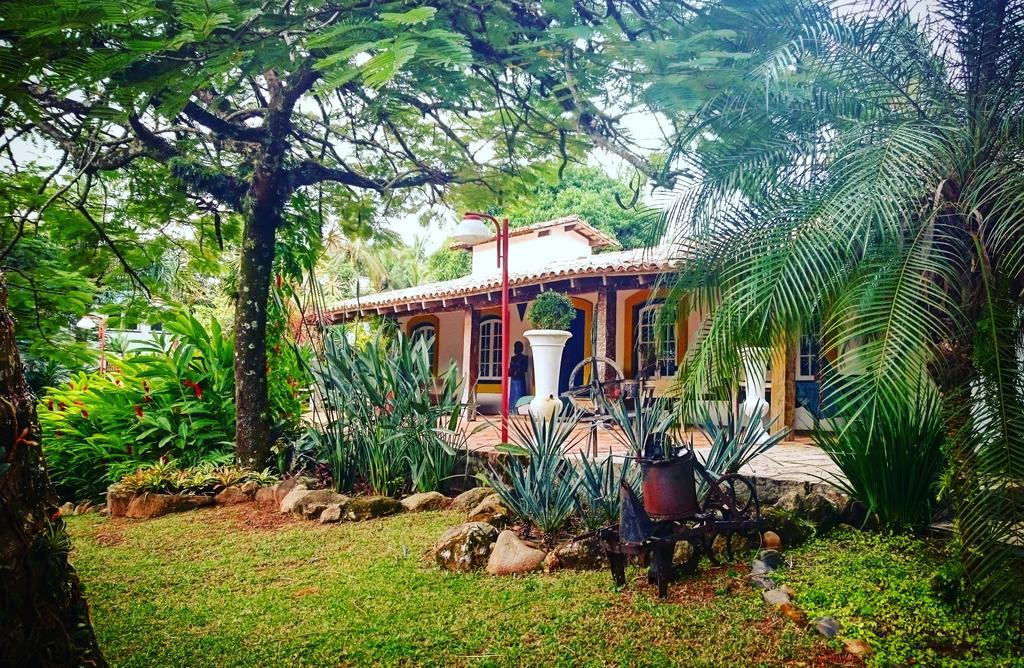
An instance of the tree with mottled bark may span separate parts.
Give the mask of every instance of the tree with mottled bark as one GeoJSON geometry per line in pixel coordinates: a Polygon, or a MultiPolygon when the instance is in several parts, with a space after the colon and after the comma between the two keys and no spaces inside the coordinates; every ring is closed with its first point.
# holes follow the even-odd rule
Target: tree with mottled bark
{"type": "Polygon", "coordinates": [[[112,2],[85,0],[72,6],[56,0],[32,3],[0,2],[4,57],[0,63],[0,99],[14,129],[44,138],[80,174],[141,170],[161,164],[173,175],[166,187],[184,191],[208,212],[241,213],[244,227],[235,304],[237,455],[242,464],[261,467],[268,458],[270,443],[265,345],[268,300],[279,232],[294,222],[297,197],[313,201],[318,214],[354,229],[407,208],[441,200],[452,183],[476,183],[496,191],[539,161],[577,159],[592,145],[617,154],[638,169],[667,183],[673,177],[636,151],[621,126],[622,102],[642,95],[644,68],[634,64],[641,45],[657,42],[692,13],[685,5],[644,0],[581,0],[571,3],[524,3],[514,0],[472,3],[444,0],[429,6],[417,3],[310,0],[269,4],[253,0],[112,2]]]}

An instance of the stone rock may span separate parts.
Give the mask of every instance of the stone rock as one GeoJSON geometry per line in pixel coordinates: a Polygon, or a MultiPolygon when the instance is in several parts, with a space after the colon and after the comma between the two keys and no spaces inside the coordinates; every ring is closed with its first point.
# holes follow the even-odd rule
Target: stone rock
{"type": "Polygon", "coordinates": [[[807,521],[800,518],[795,514],[782,508],[773,506],[762,509],[761,514],[765,529],[777,534],[785,546],[794,547],[808,540],[814,533],[814,525],[807,521]]]}
{"type": "Polygon", "coordinates": [[[756,558],[752,563],[750,575],[766,575],[772,572],[774,569],[766,563],[756,558]]]}
{"type": "Polygon", "coordinates": [[[135,496],[134,493],[127,492],[123,490],[117,485],[110,485],[107,491],[107,505],[109,509],[111,517],[124,517],[132,500],[135,496]]]}
{"type": "Polygon", "coordinates": [[[329,505],[320,513],[319,520],[320,523],[335,523],[341,521],[343,513],[343,505],[339,503],[329,505]]]}
{"type": "Polygon", "coordinates": [[[844,639],[843,642],[845,647],[848,652],[856,656],[861,657],[866,656],[872,653],[872,650],[869,644],[865,641],[861,639],[844,639]]]}
{"type": "Polygon", "coordinates": [[[132,500],[124,516],[131,518],[152,518],[161,516],[166,514],[187,511],[202,507],[213,505],[215,498],[208,496],[197,496],[160,494],[145,492],[132,500]]]}
{"type": "Polygon", "coordinates": [[[778,569],[782,564],[782,554],[773,549],[765,549],[758,552],[757,556],[757,560],[762,561],[772,569],[778,569]]]}
{"type": "Polygon", "coordinates": [[[216,505],[232,505],[249,502],[250,498],[242,489],[236,486],[231,486],[224,489],[214,497],[216,505]]]}
{"type": "Polygon", "coordinates": [[[746,576],[748,581],[751,586],[759,589],[766,590],[775,589],[775,582],[768,576],[764,574],[759,574],[751,573],[750,575],[746,576]]]}
{"type": "Polygon", "coordinates": [[[524,573],[537,570],[544,561],[546,555],[544,551],[533,548],[522,541],[513,531],[505,530],[499,534],[489,557],[486,568],[488,573],[494,575],[506,575],[524,573]]]}
{"type": "Polygon", "coordinates": [[[61,515],[66,517],[74,514],[75,508],[74,504],[70,502],[65,502],[60,506],[59,510],[61,515]]]}
{"type": "Polygon", "coordinates": [[[837,636],[842,627],[839,621],[832,617],[828,616],[815,618],[811,623],[814,629],[821,635],[830,639],[837,636]]]}
{"type": "Polygon", "coordinates": [[[777,607],[781,607],[782,605],[790,603],[790,597],[780,588],[763,591],[762,596],[767,604],[777,607]]]}
{"type": "Polygon", "coordinates": [[[276,486],[268,486],[266,487],[262,487],[256,491],[255,498],[256,504],[263,506],[269,506],[276,505],[276,486]]]}
{"type": "Polygon", "coordinates": [[[359,521],[387,516],[403,512],[404,508],[400,502],[390,497],[378,496],[368,496],[354,498],[348,503],[345,509],[345,516],[348,520],[359,521]]]}
{"type": "Polygon", "coordinates": [[[98,512],[102,515],[107,516],[109,515],[109,509],[108,507],[105,503],[100,509],[98,512]]]}
{"type": "Polygon", "coordinates": [[[557,568],[572,570],[588,570],[606,567],[606,555],[600,540],[596,536],[577,540],[570,540],[557,545],[548,555],[545,561],[545,569],[549,572],[557,568]]]}
{"type": "Polygon", "coordinates": [[[466,572],[485,567],[488,562],[494,544],[498,537],[498,530],[489,524],[478,522],[469,522],[451,527],[444,532],[431,551],[432,558],[439,567],[454,572],[466,572]]]}
{"type": "Polygon", "coordinates": [[[802,516],[815,524],[819,531],[827,531],[833,528],[839,523],[840,515],[838,507],[829,499],[822,494],[812,493],[804,497],[803,503],[802,516]]]}
{"type": "Polygon", "coordinates": [[[780,606],[781,612],[798,626],[802,628],[806,627],[808,623],[808,619],[806,613],[799,607],[791,603],[786,603],[780,606]]]}
{"type": "Polygon", "coordinates": [[[279,512],[286,513],[294,512],[299,502],[306,496],[312,493],[312,490],[304,488],[293,488],[280,502],[279,512]]]}
{"type": "Polygon", "coordinates": [[[295,504],[292,512],[301,515],[307,519],[314,520],[319,518],[321,513],[329,506],[336,504],[345,507],[352,501],[351,497],[346,496],[327,489],[313,490],[303,496],[295,504]]]}
{"type": "Polygon", "coordinates": [[[249,481],[244,483],[240,487],[240,489],[250,500],[254,498],[257,491],[262,488],[259,483],[254,481],[249,481]]]}
{"type": "Polygon", "coordinates": [[[802,494],[794,490],[786,493],[777,501],[774,507],[785,511],[810,522],[820,531],[826,531],[839,524],[840,514],[838,506],[823,494],[816,492],[802,494]]]}
{"type": "Polygon", "coordinates": [[[76,506],[74,510],[74,515],[83,515],[89,512],[93,509],[93,505],[91,501],[83,501],[76,506]]]}
{"type": "Polygon", "coordinates": [[[296,489],[312,489],[315,485],[316,481],[312,478],[301,476],[297,476],[283,481],[276,486],[275,499],[276,504],[281,505],[289,493],[296,489]]]}
{"type": "Polygon", "coordinates": [[[461,493],[453,499],[450,508],[454,510],[468,513],[482,501],[493,493],[492,489],[488,487],[476,487],[461,493]]]}
{"type": "Polygon", "coordinates": [[[510,522],[510,514],[507,508],[502,504],[501,499],[497,494],[490,494],[477,505],[468,515],[467,520],[471,522],[484,522],[497,527],[504,527],[510,522]]]}
{"type": "Polygon", "coordinates": [[[792,599],[796,599],[796,592],[791,586],[787,585],[783,585],[780,589],[788,595],[792,599]]]}
{"type": "Polygon", "coordinates": [[[737,557],[750,548],[750,543],[746,537],[737,534],[733,534],[727,537],[724,535],[719,535],[715,537],[711,547],[712,552],[717,559],[726,560],[729,558],[727,539],[732,548],[733,558],[737,557]]]}
{"type": "Polygon", "coordinates": [[[781,550],[783,546],[782,541],[778,534],[773,531],[765,531],[762,536],[762,547],[766,549],[781,550]]]}
{"type": "Polygon", "coordinates": [[[441,510],[447,508],[452,504],[452,500],[448,497],[436,491],[413,494],[401,500],[401,503],[407,511],[414,512],[441,510]]]}
{"type": "Polygon", "coordinates": [[[687,541],[681,541],[675,544],[673,555],[673,564],[677,565],[686,563],[693,555],[693,546],[687,541]]]}
{"type": "Polygon", "coordinates": [[[773,507],[786,511],[795,515],[800,515],[802,508],[802,501],[804,494],[795,490],[790,490],[782,495],[776,502],[773,507]]]}

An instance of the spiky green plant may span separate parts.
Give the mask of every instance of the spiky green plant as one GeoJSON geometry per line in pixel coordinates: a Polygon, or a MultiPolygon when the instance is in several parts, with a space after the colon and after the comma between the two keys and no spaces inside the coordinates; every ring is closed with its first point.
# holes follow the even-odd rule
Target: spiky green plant
{"type": "Polygon", "coordinates": [[[329,418],[324,426],[311,432],[309,437],[332,467],[335,486],[342,491],[349,491],[357,476],[365,478],[376,492],[390,496],[405,488],[421,491],[437,490],[454,472],[458,456],[444,435],[457,429],[461,410],[461,387],[455,366],[451,364],[438,379],[434,377],[428,340],[414,341],[400,332],[388,336],[380,335],[359,345],[342,333],[325,339],[323,360],[316,372],[329,418]]]}
{"type": "Polygon", "coordinates": [[[843,477],[837,477],[831,482],[852,497],[864,503],[869,513],[877,517],[882,526],[895,529],[922,528],[932,520],[945,460],[943,448],[945,434],[939,398],[931,387],[925,385],[916,395],[893,404],[881,405],[871,421],[859,416],[850,418],[838,431],[817,430],[814,434],[815,443],[825,451],[841,470],[843,477]]]}
{"type": "Polygon", "coordinates": [[[672,456],[673,443],[669,432],[677,423],[677,414],[670,400],[665,397],[637,399],[635,408],[631,409],[625,398],[620,396],[611,400],[602,393],[597,396],[604,410],[614,421],[618,428],[609,432],[636,458],[668,458],[672,456]]]}
{"type": "Polygon", "coordinates": [[[500,464],[500,471],[492,470],[483,477],[511,511],[534,526],[546,541],[550,542],[572,517],[577,507],[577,493],[582,481],[574,466],[566,457],[578,444],[580,436],[574,432],[581,418],[580,413],[575,412],[561,418],[556,412],[547,418],[538,418],[531,414],[526,424],[516,421],[512,422],[514,443],[499,445],[499,451],[509,456],[500,464]]]}
{"type": "Polygon", "coordinates": [[[1024,132],[1024,77],[1024,4],[1016,0],[938,0],[917,13],[902,3],[879,1],[843,9],[822,3],[772,1],[727,3],[746,10],[735,37],[750,57],[732,62],[730,81],[696,113],[678,145],[692,174],[668,220],[687,259],[673,283],[673,302],[708,315],[681,375],[681,386],[691,404],[699,401],[705,389],[728,383],[740,367],[739,350],[747,346],[781,346],[795,333],[820,322],[824,349],[836,359],[823,370],[824,390],[840,413],[869,425],[885,419],[886,406],[913,395],[923,376],[938,390],[946,423],[950,495],[968,577],[994,593],[1022,585],[1022,568],[1011,569],[1013,545],[1024,543],[1024,505],[1014,493],[1024,479],[1024,379],[1020,355],[1024,327],[1024,132]]]}
{"type": "Polygon", "coordinates": [[[581,453],[579,471],[580,483],[577,506],[584,525],[589,532],[612,522],[617,521],[620,509],[620,485],[624,482],[638,492],[640,487],[640,469],[634,466],[634,460],[629,457],[616,459],[610,454],[600,461],[581,453]]]}

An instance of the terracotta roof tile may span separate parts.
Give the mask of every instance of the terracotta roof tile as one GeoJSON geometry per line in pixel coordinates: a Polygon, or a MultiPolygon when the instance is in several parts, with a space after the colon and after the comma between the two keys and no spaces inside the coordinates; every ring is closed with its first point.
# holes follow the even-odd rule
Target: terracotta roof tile
{"type": "MultiPolygon", "coordinates": [[[[510,286],[526,286],[554,279],[599,275],[621,275],[659,273],[676,268],[680,262],[677,249],[668,245],[656,247],[597,254],[587,257],[554,261],[540,268],[525,272],[510,272],[509,279],[510,286]]],[[[432,301],[487,293],[501,287],[500,273],[482,275],[471,275],[457,279],[367,295],[342,301],[326,310],[327,317],[346,315],[362,310],[369,310],[417,302],[432,301]]]]}

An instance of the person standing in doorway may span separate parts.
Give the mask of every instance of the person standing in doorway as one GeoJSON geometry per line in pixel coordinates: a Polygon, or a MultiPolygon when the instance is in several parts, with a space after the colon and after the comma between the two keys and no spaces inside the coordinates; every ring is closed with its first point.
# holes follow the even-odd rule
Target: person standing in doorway
{"type": "Polygon", "coordinates": [[[516,341],[513,348],[514,353],[510,360],[508,372],[510,381],[509,388],[509,409],[511,413],[515,414],[516,406],[517,402],[523,397],[529,394],[527,381],[527,377],[529,366],[529,357],[523,353],[524,347],[522,342],[516,341]]]}

